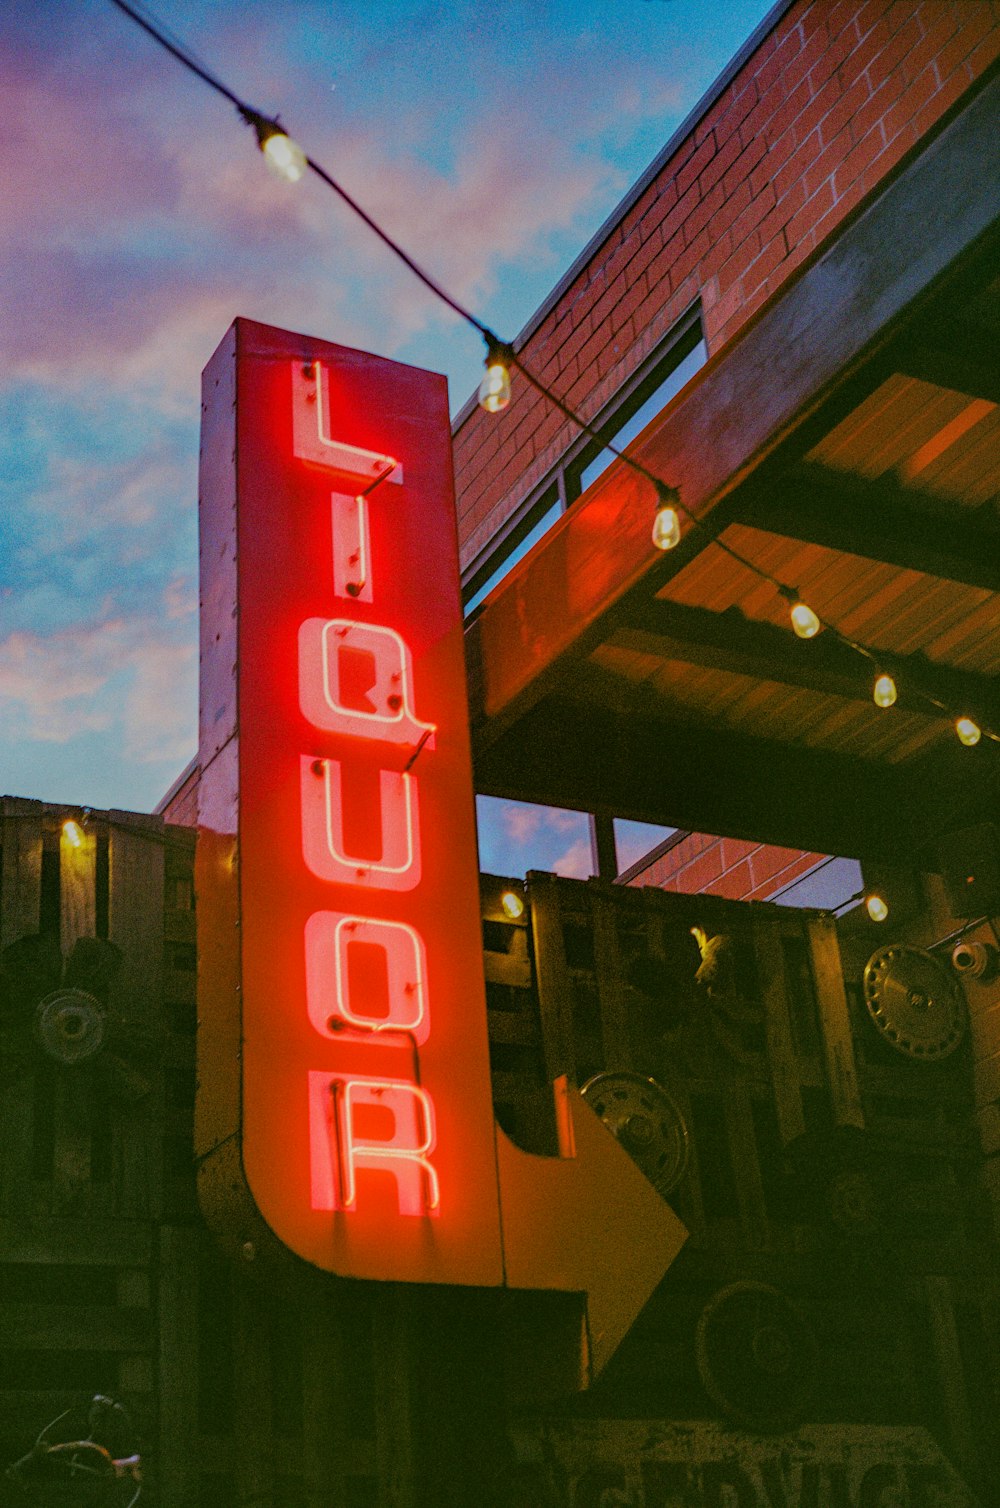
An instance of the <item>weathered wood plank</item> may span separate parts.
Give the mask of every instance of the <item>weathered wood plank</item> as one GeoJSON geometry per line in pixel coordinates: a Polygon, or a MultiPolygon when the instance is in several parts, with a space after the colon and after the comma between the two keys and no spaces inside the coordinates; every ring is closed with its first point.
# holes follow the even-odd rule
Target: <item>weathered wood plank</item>
{"type": "Polygon", "coordinates": [[[828,917],[812,917],[807,921],[821,1030],[834,1119],[837,1124],[864,1127],[865,1122],[839,948],[834,921],[828,917]]]}
{"type": "Polygon", "coordinates": [[[379,1500],[396,1508],[414,1508],[417,1493],[414,1429],[414,1401],[419,1392],[417,1339],[413,1322],[414,1295],[400,1284],[387,1288],[373,1308],[373,1341],[375,1365],[376,1455],[379,1500]]]}
{"type": "Polygon", "coordinates": [[[800,1076],[789,1016],[784,963],[778,922],[773,918],[756,911],[752,914],[754,947],[765,1019],[767,1053],[771,1071],[775,1106],[781,1138],[787,1144],[805,1132],[805,1124],[800,1087],[800,1076]]]}
{"type": "Polygon", "coordinates": [[[0,1346],[45,1351],[89,1350],[109,1352],[140,1352],[153,1344],[150,1312],[139,1309],[124,1309],[107,1305],[5,1303],[0,1300],[0,1346]]]}
{"type": "MultiPolygon", "coordinates": [[[[43,836],[43,803],[7,797],[3,799],[2,912],[0,919],[0,944],[5,947],[24,936],[38,933],[40,925],[43,836]]],[[[0,1090],[0,1212],[25,1215],[30,1206],[34,1119],[34,1086],[30,1069],[0,1090]]]]}
{"type": "Polygon", "coordinates": [[[198,1434],[198,1347],[197,1335],[199,1231],[164,1227],[159,1232],[159,1342],[158,1365],[159,1395],[159,1456],[157,1472],[163,1508],[178,1508],[196,1501],[199,1469],[198,1434]]]}
{"type": "Polygon", "coordinates": [[[537,986],[546,1077],[551,1082],[564,1073],[575,1083],[576,1075],[571,993],[565,953],[558,881],[550,875],[532,873],[528,877],[528,893],[532,923],[537,986]]]}
{"type": "Polygon", "coordinates": [[[3,911],[0,920],[0,946],[5,947],[19,937],[39,930],[41,887],[42,838],[42,802],[5,796],[2,802],[2,881],[3,911]]]}
{"type": "Polygon", "coordinates": [[[16,1213],[0,1219],[0,1261],[8,1263],[37,1263],[75,1265],[141,1266],[150,1260],[152,1233],[148,1226],[112,1220],[39,1219],[16,1213]]]}
{"type": "Polygon", "coordinates": [[[124,952],[122,966],[115,985],[113,1004],[125,1018],[147,1023],[158,1018],[161,999],[163,959],[164,860],[162,819],[114,810],[108,812],[109,830],[109,938],[124,952]]]}
{"type": "Polygon", "coordinates": [[[591,903],[596,973],[601,1015],[601,1039],[605,1071],[627,1070],[632,1066],[633,1056],[629,1027],[626,995],[619,941],[619,925],[622,913],[613,896],[603,892],[600,885],[591,882],[587,890],[591,903]]]}
{"type": "Polygon", "coordinates": [[[939,1275],[928,1275],[924,1280],[930,1323],[931,1339],[936,1360],[943,1413],[952,1451],[961,1469],[967,1471],[975,1463],[976,1455],[954,1308],[949,1278],[939,1275]]]}
{"type": "Polygon", "coordinates": [[[244,1273],[234,1272],[234,1444],[237,1489],[241,1503],[270,1502],[274,1495],[273,1453],[271,1435],[272,1424],[266,1290],[250,1281],[244,1273]]]}
{"type": "Polygon", "coordinates": [[[78,822],[72,830],[75,836],[71,837],[64,828],[59,834],[60,921],[60,942],[64,955],[68,957],[78,939],[94,937],[96,933],[96,871],[97,839],[92,829],[83,829],[78,822]]]}

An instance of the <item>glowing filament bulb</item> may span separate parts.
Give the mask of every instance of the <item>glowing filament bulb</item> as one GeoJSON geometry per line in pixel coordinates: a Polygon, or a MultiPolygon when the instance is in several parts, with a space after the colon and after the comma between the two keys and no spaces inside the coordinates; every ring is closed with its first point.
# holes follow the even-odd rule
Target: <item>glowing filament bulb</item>
{"type": "Polygon", "coordinates": [[[478,390],[478,400],[481,407],[488,413],[496,413],[507,407],[511,398],[511,380],[508,365],[498,358],[488,360],[486,371],[478,390]]]}
{"type": "Polygon", "coordinates": [[[883,898],[874,893],[867,896],[865,902],[867,912],[872,920],[879,923],[887,919],[889,912],[889,907],[883,898]]]}
{"type": "Polygon", "coordinates": [[[970,747],[975,746],[980,740],[982,735],[980,727],[970,718],[964,716],[957,719],[955,726],[956,733],[961,743],[970,747]]]}
{"type": "Polygon", "coordinates": [[[676,509],[670,505],[660,506],[655,515],[652,531],[652,541],[657,548],[664,551],[674,548],[680,541],[681,536],[679,516],[676,509]]]}
{"type": "Polygon", "coordinates": [[[84,833],[79,823],[72,819],[67,819],[62,826],[62,832],[68,844],[74,848],[82,847],[84,840],[84,833]]]}
{"type": "Polygon", "coordinates": [[[277,120],[272,120],[247,107],[239,106],[239,112],[244,121],[254,130],[259,147],[269,167],[277,175],[292,183],[298,182],[302,177],[308,164],[302,149],[287,134],[277,120]]]}
{"type": "Polygon", "coordinates": [[[876,679],[873,690],[873,698],[876,705],[881,708],[888,708],[895,704],[897,697],[897,689],[893,678],[887,674],[882,674],[876,679]]]}
{"type": "Polygon", "coordinates": [[[800,601],[795,601],[790,610],[790,616],[794,632],[799,638],[810,639],[818,633],[821,625],[818,616],[808,605],[800,601]]]}
{"type": "Polygon", "coordinates": [[[506,916],[512,920],[516,920],[523,915],[525,909],[523,899],[513,891],[505,891],[501,898],[501,906],[506,916]]]}
{"type": "Polygon", "coordinates": [[[303,177],[307,164],[305,154],[295,141],[282,132],[275,132],[261,141],[261,149],[268,165],[276,175],[291,183],[296,183],[303,177]]]}
{"type": "Polygon", "coordinates": [[[495,413],[507,408],[511,398],[511,369],[514,359],[513,347],[499,340],[492,332],[483,331],[487,347],[487,354],[485,362],[486,371],[478,391],[478,402],[487,413],[495,413]]]}

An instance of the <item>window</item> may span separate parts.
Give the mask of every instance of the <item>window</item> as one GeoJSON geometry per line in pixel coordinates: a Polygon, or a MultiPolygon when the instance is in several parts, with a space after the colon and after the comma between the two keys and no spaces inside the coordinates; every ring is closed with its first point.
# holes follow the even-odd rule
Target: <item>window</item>
{"type": "Polygon", "coordinates": [[[465,615],[475,612],[485,598],[543,536],[566,508],[572,505],[615,459],[607,444],[623,448],[653,420],[707,360],[707,347],[702,333],[699,308],[695,307],[672,331],[665,345],[629,380],[595,424],[600,440],[581,434],[571,444],[555,469],[511,516],[465,575],[465,615]]]}

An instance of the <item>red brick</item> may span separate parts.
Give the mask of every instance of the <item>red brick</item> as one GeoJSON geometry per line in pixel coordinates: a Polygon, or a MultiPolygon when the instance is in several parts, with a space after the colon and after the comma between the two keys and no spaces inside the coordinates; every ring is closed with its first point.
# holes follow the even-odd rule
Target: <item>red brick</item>
{"type": "Polygon", "coordinates": [[[725,193],[721,183],[717,183],[702,200],[685,223],[683,228],[685,244],[692,243],[709,223],[716,218],[726,201],[725,193]]]}
{"type": "Polygon", "coordinates": [[[842,66],[846,64],[853,78],[861,69],[860,61],[851,53],[857,45],[855,35],[851,30],[844,30],[838,37],[832,38],[810,70],[808,76],[809,82],[817,93],[827,80],[835,75],[842,66]]]}
{"type": "Polygon", "coordinates": [[[737,135],[731,135],[714,153],[701,173],[700,184],[703,195],[707,193],[724,175],[738,158],[741,150],[741,144],[737,135]]]}
{"type": "Polygon", "coordinates": [[[983,73],[1000,55],[1000,27],[987,36],[983,40],[970,56],[968,63],[974,78],[983,73]]]}
{"type": "Polygon", "coordinates": [[[841,164],[851,145],[850,132],[846,128],[841,131],[840,135],[828,144],[803,176],[807,194],[811,197],[823,182],[827,181],[841,164]]]}
{"type": "Polygon", "coordinates": [[[718,847],[705,852],[686,866],[678,875],[679,886],[684,893],[696,893],[704,890],[721,876],[721,853],[718,847]]]}
{"type": "Polygon", "coordinates": [[[936,91],[937,83],[933,68],[927,68],[916,81],[909,85],[900,99],[887,114],[883,122],[885,139],[888,143],[915,118],[918,113],[927,103],[936,91]]]}
{"type": "Polygon", "coordinates": [[[854,115],[851,121],[851,133],[855,142],[860,141],[877,122],[882,120],[886,113],[899,98],[905,88],[905,81],[901,74],[897,73],[883,80],[875,91],[854,115]]]}
{"type": "Polygon", "coordinates": [[[723,177],[723,186],[727,196],[732,195],[740,183],[748,180],[754,167],[766,154],[767,148],[765,140],[762,135],[754,138],[752,142],[741,150],[740,154],[723,177]]]}
{"type": "MultiPolygon", "coordinates": [[[[768,880],[781,873],[801,860],[801,850],[792,849],[773,845],[763,845],[749,857],[755,884],[758,887],[768,880]]],[[[815,862],[814,856],[811,862],[815,862]]]]}
{"type": "Polygon", "coordinates": [[[743,284],[751,299],[763,283],[767,282],[771,275],[784,260],[787,254],[787,247],[783,233],[779,234],[763,249],[760,255],[747,270],[743,278],[743,284]]]}
{"type": "Polygon", "coordinates": [[[828,43],[828,35],[824,26],[814,25],[814,29],[807,30],[801,51],[789,62],[782,79],[782,84],[786,92],[791,93],[803,79],[807,78],[823,55],[828,43]]]}
{"type": "Polygon", "coordinates": [[[752,194],[758,195],[768,186],[773,185],[776,174],[784,164],[788,162],[795,150],[794,134],[789,131],[768,149],[767,154],[753,170],[750,176],[749,183],[752,194]]]}
{"type": "Polygon", "coordinates": [[[730,287],[727,292],[720,297],[705,321],[709,348],[715,355],[716,344],[726,338],[723,333],[742,308],[744,300],[742,281],[737,280],[730,287]]]}
{"type": "Polygon", "coordinates": [[[757,69],[754,75],[761,97],[781,80],[793,58],[803,50],[803,27],[797,24],[778,44],[771,56],[765,59],[757,69]]]}
{"type": "Polygon", "coordinates": [[[740,88],[736,80],[717,105],[713,125],[717,142],[721,144],[732,136],[739,138],[739,130],[742,123],[758,102],[759,97],[756,85],[751,78],[740,88]]]}
{"type": "Polygon", "coordinates": [[[710,893],[729,899],[736,900],[745,899],[752,888],[752,876],[749,864],[745,862],[734,867],[710,884],[708,888],[710,893]]]}
{"type": "Polygon", "coordinates": [[[854,53],[855,65],[859,71],[868,71],[873,87],[885,76],[887,71],[882,60],[886,49],[891,39],[891,31],[883,16],[861,39],[854,53]]]}
{"type": "Polygon", "coordinates": [[[894,71],[896,67],[902,64],[917,47],[921,39],[921,29],[915,17],[910,17],[892,36],[879,62],[884,74],[894,71]]]}
{"type": "Polygon", "coordinates": [[[884,144],[881,123],[871,131],[867,137],[849,152],[834,176],[834,191],[839,200],[849,186],[862,176],[865,171],[875,160],[882,151],[884,144]]]}
{"type": "MultiPolygon", "coordinates": [[[[787,132],[793,129],[796,122],[808,106],[813,96],[808,81],[804,78],[795,89],[791,91],[775,109],[768,122],[766,134],[769,141],[773,143],[777,141],[787,132]]],[[[793,145],[796,139],[793,133],[793,145]]]]}
{"type": "Polygon", "coordinates": [[[760,241],[757,231],[744,240],[727,261],[718,271],[718,280],[721,293],[725,293],[732,284],[741,277],[760,251],[760,241]]]}
{"type": "Polygon", "coordinates": [[[822,149],[822,145],[818,128],[807,139],[798,146],[794,154],[775,177],[775,191],[779,201],[785,196],[796,182],[801,182],[804,188],[804,176],[806,171],[819,155],[822,149]]]}
{"type": "Polygon", "coordinates": [[[697,180],[716,153],[716,143],[713,135],[701,143],[675,175],[678,196],[683,196],[697,180]]]}
{"type": "Polygon", "coordinates": [[[871,96],[871,88],[866,75],[861,75],[842,93],[821,122],[820,130],[824,144],[833,141],[845,127],[853,129],[855,118],[871,96]]]}
{"type": "Polygon", "coordinates": [[[722,860],[724,869],[728,869],[747,858],[760,845],[752,841],[746,840],[739,840],[727,837],[722,839],[722,860]]]}
{"type": "Polygon", "coordinates": [[[966,93],[971,81],[963,68],[951,75],[941,86],[924,108],[917,113],[914,123],[919,136],[929,131],[954,103],[966,93]]]}

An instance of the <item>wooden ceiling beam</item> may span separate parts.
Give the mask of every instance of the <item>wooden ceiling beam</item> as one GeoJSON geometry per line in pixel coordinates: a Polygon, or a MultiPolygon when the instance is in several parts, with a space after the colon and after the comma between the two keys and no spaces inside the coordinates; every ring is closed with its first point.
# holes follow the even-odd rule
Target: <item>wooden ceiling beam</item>
{"type": "Polygon", "coordinates": [[[894,369],[902,374],[944,388],[963,393],[971,399],[984,399],[1000,405],[1000,364],[996,362],[993,345],[985,342],[978,344],[970,338],[969,332],[958,329],[947,343],[926,343],[916,340],[903,341],[891,352],[894,369]]]}
{"type": "Polygon", "coordinates": [[[888,478],[868,480],[809,462],[801,462],[774,474],[762,474],[733,498],[727,517],[732,521],[754,526],[783,536],[991,591],[1000,590],[1000,520],[984,509],[980,518],[946,501],[915,488],[904,488],[888,478]]]}
{"type": "MultiPolygon", "coordinates": [[[[968,777],[972,761],[965,763],[966,779],[940,783],[935,770],[957,755],[975,755],[979,751],[947,748],[944,761],[922,761],[919,772],[737,735],[728,730],[655,720],[633,711],[623,717],[621,708],[551,696],[536,705],[493,746],[479,751],[475,768],[476,790],[482,794],[564,807],[862,859],[914,863],[924,844],[945,828],[976,820],[993,804],[968,777]],[[938,800],[929,808],[922,782],[933,780],[938,800]]],[[[980,769],[997,762],[977,759],[980,769]]]]}
{"type": "Polygon", "coordinates": [[[721,613],[657,599],[634,605],[628,623],[618,626],[607,642],[615,646],[674,660],[861,701],[869,701],[877,671],[887,671],[897,679],[900,709],[935,717],[939,715],[920,694],[920,690],[994,728],[1000,728],[1000,699],[994,678],[936,665],[922,655],[883,655],[877,667],[832,635],[822,633],[809,642],[798,639],[790,630],[746,618],[737,608],[721,613]]]}

